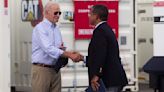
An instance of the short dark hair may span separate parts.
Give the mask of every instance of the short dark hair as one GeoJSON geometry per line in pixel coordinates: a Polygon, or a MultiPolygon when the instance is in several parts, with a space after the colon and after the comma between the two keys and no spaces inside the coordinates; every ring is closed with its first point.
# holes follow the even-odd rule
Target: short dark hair
{"type": "Polygon", "coordinates": [[[108,8],[106,6],[102,5],[95,5],[92,7],[92,11],[91,12],[98,15],[101,20],[103,21],[107,21],[108,19],[108,8]]]}

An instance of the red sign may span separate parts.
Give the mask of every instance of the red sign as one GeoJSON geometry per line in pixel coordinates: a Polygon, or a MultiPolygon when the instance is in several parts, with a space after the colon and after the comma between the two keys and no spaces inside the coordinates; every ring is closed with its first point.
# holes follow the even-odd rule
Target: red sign
{"type": "Polygon", "coordinates": [[[4,8],[8,8],[8,0],[4,0],[4,8]]]}
{"type": "Polygon", "coordinates": [[[154,7],[163,7],[164,5],[164,1],[158,1],[160,2],[155,2],[154,5],[154,7]]]}
{"type": "Polygon", "coordinates": [[[39,16],[37,20],[33,20],[31,21],[31,25],[34,27],[43,20],[43,7],[42,0],[38,0],[38,5],[39,3],[38,7],[39,5],[38,10],[39,11],[38,14],[39,16]]]}
{"type": "Polygon", "coordinates": [[[90,9],[93,5],[100,4],[105,5],[109,10],[109,14],[108,23],[112,28],[116,35],[117,38],[118,36],[118,0],[110,0],[106,1],[74,1],[75,17],[74,15],[75,27],[75,38],[76,40],[81,39],[90,39],[92,36],[93,31],[93,27],[89,24],[89,19],[88,14],[90,10],[90,9]]]}

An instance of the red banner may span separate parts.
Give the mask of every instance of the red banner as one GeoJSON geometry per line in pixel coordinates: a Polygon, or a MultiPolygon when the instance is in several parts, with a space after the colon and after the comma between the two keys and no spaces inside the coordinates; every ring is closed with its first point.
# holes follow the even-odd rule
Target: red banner
{"type": "Polygon", "coordinates": [[[154,7],[163,7],[164,5],[164,1],[159,1],[154,3],[154,7]]]}
{"type": "Polygon", "coordinates": [[[4,8],[8,8],[8,0],[4,0],[4,8]]]}
{"type": "Polygon", "coordinates": [[[90,9],[93,5],[100,4],[105,5],[109,10],[109,14],[108,23],[112,28],[116,35],[117,38],[118,36],[118,0],[110,0],[106,1],[74,1],[75,17],[74,15],[75,27],[75,38],[76,40],[81,39],[89,39],[92,37],[93,29],[93,28],[90,24],[89,26],[89,22],[88,13],[90,9]]]}

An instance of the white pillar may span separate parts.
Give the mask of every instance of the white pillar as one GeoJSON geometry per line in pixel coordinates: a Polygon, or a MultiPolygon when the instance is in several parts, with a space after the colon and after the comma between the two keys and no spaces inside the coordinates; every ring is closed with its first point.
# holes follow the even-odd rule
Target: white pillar
{"type": "Polygon", "coordinates": [[[0,0],[0,92],[10,92],[10,29],[9,27],[10,21],[9,8],[5,8],[4,5],[4,0],[0,0]],[[5,12],[6,10],[6,14],[5,12]]]}

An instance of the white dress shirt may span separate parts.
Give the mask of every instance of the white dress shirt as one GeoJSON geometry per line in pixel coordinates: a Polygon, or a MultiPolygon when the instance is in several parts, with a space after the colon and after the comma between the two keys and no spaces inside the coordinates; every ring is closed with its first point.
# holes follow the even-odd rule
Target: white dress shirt
{"type": "Polygon", "coordinates": [[[38,63],[50,65],[54,65],[57,61],[58,59],[64,51],[60,49],[59,49],[63,42],[62,39],[60,31],[58,27],[45,18],[42,22],[41,22],[33,29],[32,40],[32,63],[38,63]]]}
{"type": "Polygon", "coordinates": [[[102,21],[98,23],[95,27],[95,29],[100,25],[105,22],[107,21],[102,21]]]}

